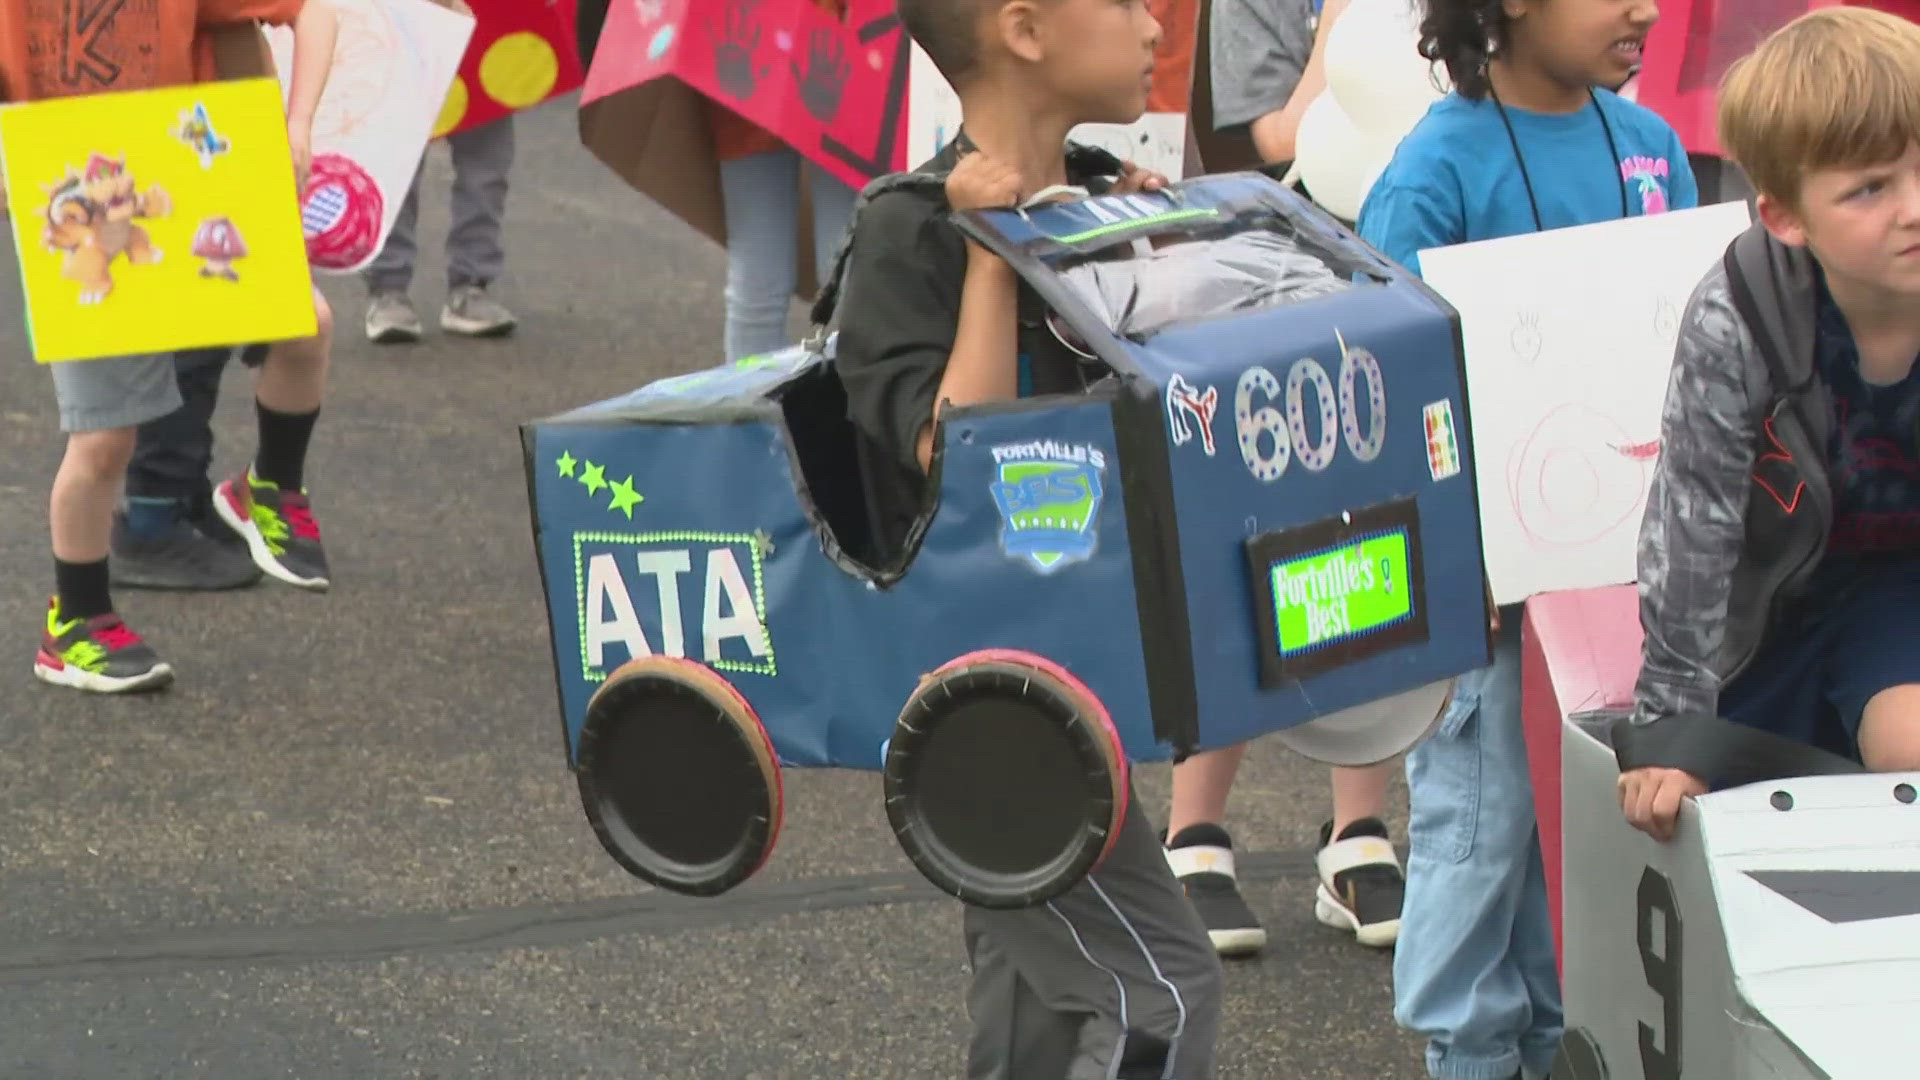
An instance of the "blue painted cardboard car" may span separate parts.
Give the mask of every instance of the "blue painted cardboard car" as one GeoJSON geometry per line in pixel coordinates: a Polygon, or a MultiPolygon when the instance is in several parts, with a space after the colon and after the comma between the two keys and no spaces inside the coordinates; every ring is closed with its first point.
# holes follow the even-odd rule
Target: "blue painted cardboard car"
{"type": "MultiPolygon", "coordinates": [[[[861,472],[867,465],[827,343],[669,379],[525,427],[523,437],[569,763],[579,769],[591,702],[625,664],[670,658],[702,666],[727,684],[726,712],[746,707],[780,766],[883,769],[905,705],[944,664],[987,649],[1033,656],[1077,684],[1072,701],[1104,710],[1123,762],[1159,760],[1287,731],[1485,666],[1490,646],[1458,316],[1438,296],[1299,196],[1258,173],[1192,180],[1151,195],[1101,196],[1022,211],[958,214],[956,224],[1006,258],[1051,308],[1102,377],[1086,392],[947,410],[938,431],[929,500],[903,552],[878,555],[861,472]],[[1144,337],[1119,335],[1070,279],[1073,267],[1174,242],[1197,242],[1270,229],[1353,283],[1327,295],[1175,324],[1144,337]]],[[[1432,702],[1404,736],[1320,755],[1348,763],[1386,758],[1425,731],[1432,702]]]]}

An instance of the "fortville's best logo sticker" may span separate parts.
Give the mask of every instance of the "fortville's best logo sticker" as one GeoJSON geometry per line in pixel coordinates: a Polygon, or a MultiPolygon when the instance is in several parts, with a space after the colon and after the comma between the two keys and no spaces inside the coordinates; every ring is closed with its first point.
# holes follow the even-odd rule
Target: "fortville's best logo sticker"
{"type": "Polygon", "coordinates": [[[1104,495],[1105,454],[1099,447],[1048,440],[995,446],[991,450],[997,466],[997,478],[989,487],[1002,521],[1000,539],[1002,550],[1010,557],[1026,561],[1044,575],[1090,558],[1096,550],[1098,518],[1104,495]]]}

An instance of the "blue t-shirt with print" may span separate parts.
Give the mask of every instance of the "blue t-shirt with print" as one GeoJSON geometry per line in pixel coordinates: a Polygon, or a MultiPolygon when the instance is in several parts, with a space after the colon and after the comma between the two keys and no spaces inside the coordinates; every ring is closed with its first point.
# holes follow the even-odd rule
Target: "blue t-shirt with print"
{"type": "Polygon", "coordinates": [[[1871,385],[1861,376],[1859,353],[1849,325],[1823,284],[1819,288],[1816,352],[1819,371],[1832,395],[1835,422],[1828,448],[1828,463],[1833,485],[1835,510],[1829,550],[1837,562],[1848,562],[1850,557],[1913,551],[1920,546],[1920,361],[1901,381],[1888,385],[1871,385]]]}
{"type": "Polygon", "coordinates": [[[1597,88],[1591,102],[1572,114],[1546,114],[1505,106],[1514,137],[1510,140],[1498,106],[1489,98],[1474,102],[1452,92],[1433,104],[1417,126],[1399,144],[1393,158],[1372,187],[1359,215],[1359,235],[1399,264],[1419,273],[1417,253],[1423,249],[1534,232],[1536,225],[1521,168],[1516,164],[1513,140],[1517,140],[1539,211],[1539,224],[1548,230],[1621,218],[1623,198],[1628,216],[1691,208],[1698,204],[1698,190],[1684,150],[1672,128],[1654,112],[1597,88]]]}
{"type": "MultiPolygon", "coordinates": [[[[1452,92],[1435,103],[1402,142],[1363,203],[1358,222],[1359,236],[1396,262],[1419,274],[1419,250],[1621,218],[1623,197],[1628,216],[1692,208],[1698,204],[1697,186],[1678,136],[1658,114],[1597,88],[1590,103],[1572,114],[1544,114],[1506,107],[1514,138],[1510,140],[1498,108],[1490,99],[1474,102],[1452,92]],[[1517,140],[1539,213],[1538,227],[1513,146],[1517,140]]],[[[1512,662],[1510,685],[1487,687],[1498,667],[1485,668],[1458,679],[1443,729],[1457,726],[1486,700],[1511,713],[1492,722],[1519,722],[1518,662],[1512,662]]],[[[1501,610],[1506,628],[1497,650],[1517,654],[1518,605],[1501,610]]]]}

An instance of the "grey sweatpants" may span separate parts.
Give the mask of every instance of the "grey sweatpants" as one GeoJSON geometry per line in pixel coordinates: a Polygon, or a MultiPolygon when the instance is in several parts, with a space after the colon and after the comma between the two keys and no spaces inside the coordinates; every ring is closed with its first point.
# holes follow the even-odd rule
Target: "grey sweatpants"
{"type": "MultiPolygon", "coordinates": [[[[469,284],[489,284],[500,276],[504,263],[501,229],[514,154],[513,115],[447,137],[454,173],[451,202],[451,224],[446,243],[447,272],[450,289],[469,284]]],[[[418,248],[415,237],[420,189],[425,161],[415,176],[381,254],[363,272],[370,291],[403,291],[410,287],[418,248]]]]}
{"type": "Polygon", "coordinates": [[[1051,902],[1020,910],[965,909],[963,924],[973,975],[967,1003],[973,1029],[967,1076],[972,1080],[1207,1080],[1213,1076],[1222,997],[1222,969],[1201,921],[1172,874],[1154,832],[1137,800],[1131,799],[1122,832],[1100,868],[1072,890],[1051,902]]]}

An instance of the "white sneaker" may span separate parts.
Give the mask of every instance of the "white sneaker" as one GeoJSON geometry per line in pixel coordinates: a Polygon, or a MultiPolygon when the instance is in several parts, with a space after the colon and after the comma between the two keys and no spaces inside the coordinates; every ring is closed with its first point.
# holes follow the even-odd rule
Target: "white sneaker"
{"type": "Polygon", "coordinates": [[[423,334],[422,324],[405,292],[384,291],[375,293],[369,299],[365,319],[365,333],[372,343],[387,344],[419,341],[423,334]]]}
{"type": "Polygon", "coordinates": [[[1319,878],[1315,902],[1315,916],[1324,925],[1352,931],[1361,944],[1382,949],[1393,946],[1397,940],[1405,889],[1405,877],[1384,825],[1375,818],[1364,818],[1349,824],[1338,839],[1332,839],[1332,822],[1323,825],[1316,863],[1319,878]]]}
{"type": "Polygon", "coordinates": [[[1238,889],[1231,838],[1222,826],[1204,823],[1187,827],[1174,837],[1165,853],[1173,874],[1206,927],[1211,943],[1220,956],[1246,956],[1260,952],[1266,946],[1268,935],[1238,889]]]}
{"type": "Polygon", "coordinates": [[[511,333],[518,323],[513,314],[489,295],[484,286],[464,285],[455,288],[450,294],[440,316],[441,327],[448,332],[473,337],[496,337],[511,333]]]}

